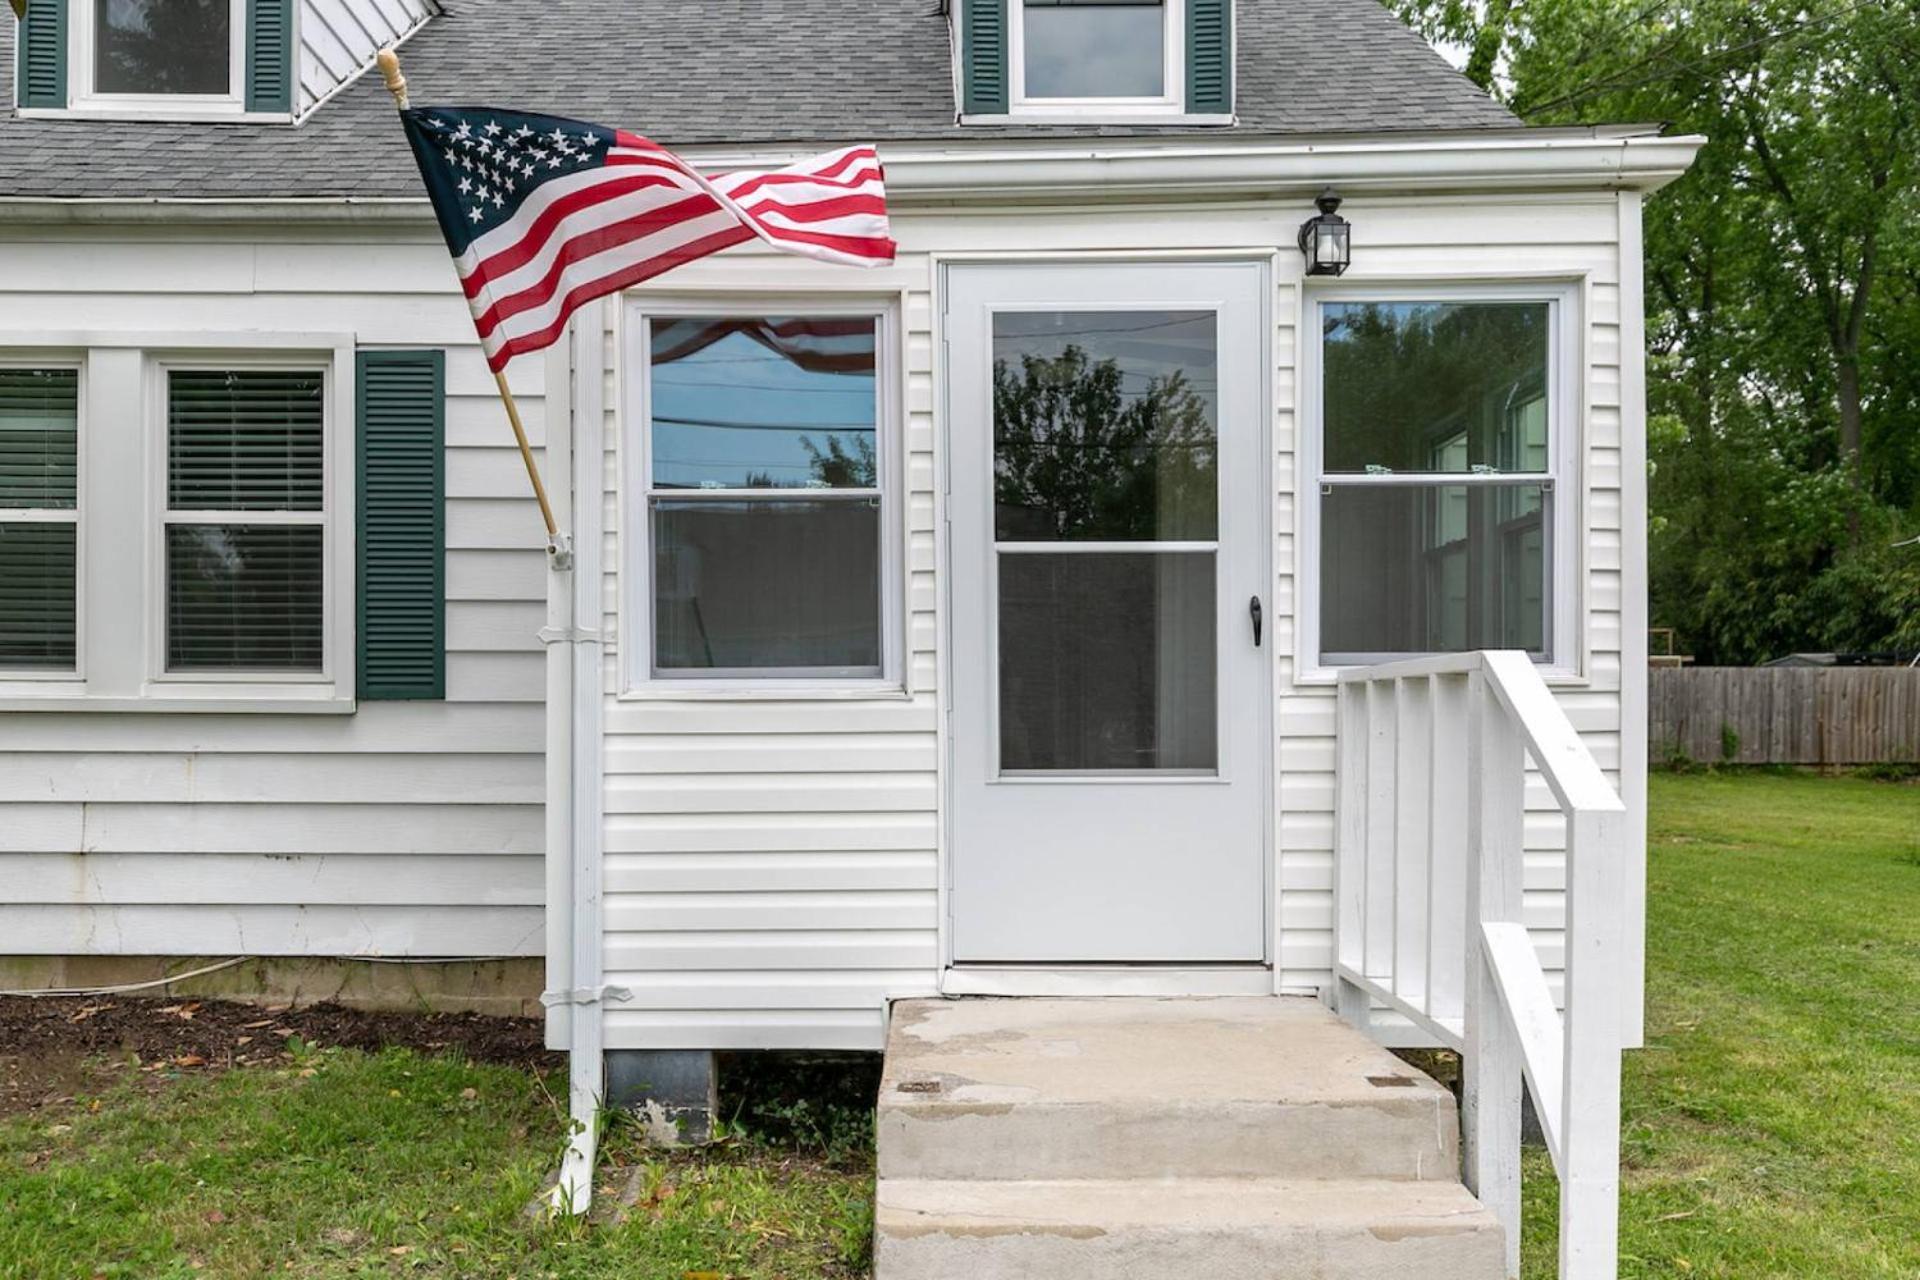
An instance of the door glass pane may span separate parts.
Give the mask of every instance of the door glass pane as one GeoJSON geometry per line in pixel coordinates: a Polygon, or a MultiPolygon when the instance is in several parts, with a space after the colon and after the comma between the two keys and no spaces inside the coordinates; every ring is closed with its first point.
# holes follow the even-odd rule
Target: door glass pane
{"type": "Polygon", "coordinates": [[[316,526],[175,525],[166,528],[168,668],[175,671],[236,670],[318,671],[322,666],[323,596],[322,527],[316,526]]]}
{"type": "Polygon", "coordinates": [[[1544,655],[1547,645],[1545,603],[1550,597],[1547,527],[1550,496],[1541,485],[1462,486],[1458,485],[1336,486],[1323,499],[1321,648],[1329,661],[1347,656],[1513,649],[1544,655]]]}
{"type": "Polygon", "coordinates": [[[75,573],[76,527],[73,523],[25,523],[0,521],[0,668],[70,670],[75,667],[75,573]]]}
{"type": "Polygon", "coordinates": [[[1212,771],[1217,767],[1215,557],[1213,552],[1093,553],[1003,553],[998,557],[1000,766],[1003,771],[1212,771]]]}
{"type": "Polygon", "coordinates": [[[654,320],[651,329],[652,476],[654,488],[877,488],[876,320],[873,316],[739,318],[695,317],[654,320]]]}
{"type": "Polygon", "coordinates": [[[1209,541],[1217,537],[1217,335],[1213,311],[997,312],[993,319],[995,537],[1002,541],[1111,540],[1209,541]]]}
{"type": "Polygon", "coordinates": [[[1428,303],[1326,303],[1322,309],[1325,360],[1324,397],[1326,469],[1331,472],[1459,472],[1481,470],[1545,472],[1548,465],[1547,383],[1549,303],[1428,303]]]}
{"type": "Polygon", "coordinates": [[[662,672],[785,669],[799,674],[879,675],[881,663],[879,500],[842,500],[701,501],[662,499],[653,501],[655,563],[654,586],[655,666],[662,672]]]}
{"type": "Polygon", "coordinates": [[[77,369],[56,369],[0,368],[0,508],[73,509],[76,496],[77,419],[77,369]]]}
{"type": "Polygon", "coordinates": [[[1165,94],[1165,16],[1163,0],[1024,0],[1025,90],[1028,98],[1159,98],[1165,94]]]}
{"type": "Polygon", "coordinates": [[[96,0],[96,52],[95,91],[104,94],[185,94],[224,95],[230,93],[232,0],[96,0]]]}

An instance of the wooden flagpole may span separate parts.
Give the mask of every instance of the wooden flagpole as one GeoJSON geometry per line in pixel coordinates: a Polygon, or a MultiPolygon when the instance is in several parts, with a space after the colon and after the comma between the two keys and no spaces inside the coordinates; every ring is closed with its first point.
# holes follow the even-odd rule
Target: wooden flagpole
{"type": "MultiPolygon", "coordinates": [[[[494,378],[544,521],[548,537],[550,557],[555,568],[567,568],[567,549],[553,513],[549,497],[531,450],[517,405],[503,371],[495,371],[494,378]]],[[[375,58],[386,87],[395,100],[398,109],[405,110],[409,105],[407,82],[401,72],[398,56],[392,48],[383,48],[375,58]]]]}

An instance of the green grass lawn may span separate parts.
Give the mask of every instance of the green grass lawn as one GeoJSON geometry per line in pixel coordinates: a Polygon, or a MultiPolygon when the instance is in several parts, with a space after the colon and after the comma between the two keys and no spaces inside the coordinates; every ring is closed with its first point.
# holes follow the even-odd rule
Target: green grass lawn
{"type": "MultiPolygon", "coordinates": [[[[1628,1055],[1625,1083],[1622,1277],[1818,1277],[1828,1280],[1920,1277],[1920,787],[1858,779],[1770,773],[1654,776],[1651,800],[1648,1034],[1646,1050],[1628,1055]]],[[[1555,1275],[1554,1181],[1544,1153],[1529,1152],[1526,1256],[1528,1280],[1555,1275]]]]}
{"type": "MultiPolygon", "coordinates": [[[[591,1223],[533,1221],[524,1211],[557,1158],[566,1125],[547,1081],[523,1071],[401,1052],[370,1053],[300,1047],[274,1067],[94,1072],[73,1102],[0,1118],[0,1279],[383,1276],[677,1280],[709,1276],[842,1280],[864,1273],[872,1169],[857,1115],[790,1100],[822,1096],[810,1085],[747,1115],[746,1135],[703,1157],[649,1158],[624,1131],[610,1135],[605,1206],[591,1223]]],[[[1920,788],[1857,779],[1741,773],[1654,779],[1649,1047],[1628,1059],[1623,1277],[1920,1277],[1920,788]]],[[[1553,1275],[1553,1179],[1543,1156],[1529,1153],[1528,1277],[1553,1275]]],[[[763,1099],[779,1086],[746,1082],[763,1099]]]]}

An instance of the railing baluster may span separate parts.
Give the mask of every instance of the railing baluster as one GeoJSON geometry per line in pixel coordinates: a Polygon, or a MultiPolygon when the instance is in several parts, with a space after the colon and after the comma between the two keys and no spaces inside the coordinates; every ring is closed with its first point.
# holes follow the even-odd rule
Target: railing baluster
{"type": "MultiPolygon", "coordinates": [[[[1368,744],[1368,719],[1371,685],[1354,681],[1340,685],[1337,698],[1338,735],[1336,764],[1337,830],[1335,835],[1336,953],[1338,966],[1353,972],[1365,971],[1366,920],[1365,907],[1367,889],[1365,863],[1368,744]]],[[[1335,988],[1336,1009],[1354,1026],[1365,1029],[1369,1023],[1370,997],[1342,979],[1335,988]]]]}
{"type": "Polygon", "coordinates": [[[1433,680],[1429,743],[1432,777],[1429,809],[1432,862],[1428,880],[1429,915],[1428,1012],[1436,1020],[1457,1024],[1463,1015],[1465,970],[1469,938],[1457,925],[1467,914],[1469,787],[1465,744],[1468,732],[1468,678],[1445,674],[1433,680]]]}
{"type": "Polygon", "coordinates": [[[1432,782],[1430,679],[1417,677],[1398,681],[1396,688],[1397,750],[1395,800],[1396,820],[1392,984],[1397,996],[1427,1011],[1427,902],[1431,833],[1429,800],[1432,782]]]}
{"type": "Polygon", "coordinates": [[[1396,680],[1385,680],[1369,687],[1367,743],[1365,915],[1364,974],[1391,981],[1394,955],[1394,889],[1396,825],[1395,798],[1399,784],[1398,776],[1396,680]]]}
{"type": "Polygon", "coordinates": [[[1497,984],[1478,941],[1481,922],[1521,922],[1525,755],[1518,728],[1494,698],[1483,672],[1469,675],[1468,707],[1469,867],[1466,916],[1461,922],[1468,938],[1464,1017],[1467,1049],[1463,1062],[1463,1155],[1465,1182],[1506,1229],[1508,1276],[1519,1275],[1522,1053],[1515,1033],[1501,1005],[1497,984]]]}

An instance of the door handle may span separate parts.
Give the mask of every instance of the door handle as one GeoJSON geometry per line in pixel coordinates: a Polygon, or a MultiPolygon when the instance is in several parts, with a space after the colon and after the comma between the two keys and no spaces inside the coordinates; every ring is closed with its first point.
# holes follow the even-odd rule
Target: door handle
{"type": "Polygon", "coordinates": [[[1249,611],[1252,627],[1253,641],[1256,647],[1261,646],[1263,631],[1263,606],[1260,597],[1256,595],[1249,600],[1249,611]]]}

